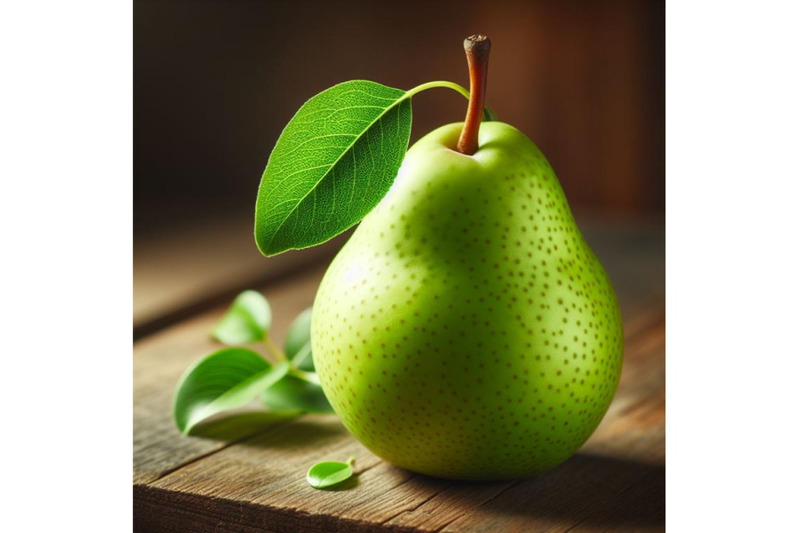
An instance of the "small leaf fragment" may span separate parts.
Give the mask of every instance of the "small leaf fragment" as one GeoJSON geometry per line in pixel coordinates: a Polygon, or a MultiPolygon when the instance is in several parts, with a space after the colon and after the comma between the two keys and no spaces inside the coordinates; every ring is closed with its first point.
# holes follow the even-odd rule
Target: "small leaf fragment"
{"type": "Polygon", "coordinates": [[[311,350],[311,326],[312,308],[308,308],[296,316],[289,328],[284,345],[284,351],[286,355],[296,367],[303,370],[312,371],[314,370],[313,358],[311,350]]]}
{"type": "Polygon", "coordinates": [[[307,481],[312,487],[320,489],[332,487],[341,483],[352,477],[353,473],[352,464],[355,459],[351,457],[347,462],[330,461],[317,463],[310,468],[307,474],[307,481]]]}
{"type": "Polygon", "coordinates": [[[310,413],[330,413],[334,411],[320,386],[292,375],[288,375],[274,384],[263,392],[261,397],[264,404],[271,409],[277,411],[289,411],[298,410],[310,413]]]}
{"type": "Polygon", "coordinates": [[[212,331],[213,338],[227,345],[241,345],[261,341],[266,337],[271,323],[272,315],[269,303],[263,295],[255,291],[247,290],[238,295],[224,316],[217,324],[212,331]]]}

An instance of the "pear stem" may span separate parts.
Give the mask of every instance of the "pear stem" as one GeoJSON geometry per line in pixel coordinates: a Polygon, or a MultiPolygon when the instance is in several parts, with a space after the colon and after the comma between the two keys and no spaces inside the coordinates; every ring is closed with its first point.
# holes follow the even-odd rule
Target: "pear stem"
{"type": "Polygon", "coordinates": [[[472,155],[478,150],[478,134],[483,113],[488,71],[488,62],[491,43],[488,37],[481,35],[473,35],[464,40],[464,45],[469,69],[470,81],[470,95],[467,113],[462,131],[456,148],[458,152],[468,155],[472,155]]]}

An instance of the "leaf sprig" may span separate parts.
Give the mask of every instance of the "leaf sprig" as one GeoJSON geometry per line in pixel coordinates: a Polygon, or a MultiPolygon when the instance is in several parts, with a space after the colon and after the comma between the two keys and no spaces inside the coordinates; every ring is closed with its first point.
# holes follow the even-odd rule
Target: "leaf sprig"
{"type": "MultiPolygon", "coordinates": [[[[289,250],[306,248],[325,242],[356,224],[375,207],[388,191],[397,174],[406,152],[410,136],[412,121],[411,98],[420,92],[435,87],[443,87],[453,89],[469,99],[469,93],[458,84],[444,81],[429,82],[407,91],[364,80],[355,80],[338,84],[312,97],[297,112],[283,130],[270,156],[260,182],[256,207],[255,240],[260,251],[268,257],[289,250]]],[[[494,120],[494,114],[485,107],[483,120],[494,120]]]]}
{"type": "Polygon", "coordinates": [[[222,319],[216,324],[211,333],[212,338],[229,346],[214,352],[198,361],[187,370],[178,382],[173,403],[173,417],[178,430],[189,435],[197,425],[213,416],[243,407],[257,398],[267,410],[283,413],[332,412],[314,371],[310,337],[311,309],[307,309],[297,316],[290,327],[282,350],[275,346],[269,335],[272,314],[268,301],[257,291],[245,291],[237,297],[222,319]],[[266,350],[264,355],[244,345],[262,342],[266,350]]]}

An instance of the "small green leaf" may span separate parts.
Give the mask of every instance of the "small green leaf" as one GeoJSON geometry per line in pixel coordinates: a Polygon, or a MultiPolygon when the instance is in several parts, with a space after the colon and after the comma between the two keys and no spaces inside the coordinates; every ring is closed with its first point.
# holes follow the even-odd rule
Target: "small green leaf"
{"type": "Polygon", "coordinates": [[[239,294],[224,316],[217,324],[212,331],[212,337],[221,342],[228,345],[241,345],[260,341],[265,338],[271,324],[272,315],[270,306],[265,297],[256,291],[248,290],[239,294]]]}
{"type": "Polygon", "coordinates": [[[311,413],[330,413],[334,411],[320,386],[292,375],[287,375],[262,393],[262,401],[268,407],[277,411],[284,411],[299,410],[311,413]]]}
{"type": "Polygon", "coordinates": [[[484,121],[496,121],[498,120],[496,115],[493,110],[487,107],[484,107],[483,118],[484,121]]]}
{"type": "Polygon", "coordinates": [[[314,371],[313,357],[311,351],[311,323],[312,309],[308,308],[299,314],[294,320],[290,326],[284,344],[284,351],[286,355],[296,367],[303,370],[314,371]]]}
{"type": "Polygon", "coordinates": [[[352,466],[354,459],[352,456],[346,463],[335,461],[317,463],[310,468],[307,474],[307,481],[312,487],[320,489],[331,487],[349,479],[353,475],[352,466]]]}
{"type": "Polygon", "coordinates": [[[357,80],[338,84],[314,96],[301,107],[282,132],[271,154],[259,187],[256,209],[255,237],[258,248],[266,257],[289,250],[305,248],[325,242],[359,222],[385,195],[395,178],[406,152],[410,135],[412,118],[410,96],[407,92],[369,81],[357,80]]]}
{"type": "Polygon", "coordinates": [[[188,434],[195,425],[215,414],[245,405],[276,382],[285,376],[289,369],[289,362],[283,362],[273,366],[254,351],[242,348],[226,348],[213,353],[197,362],[184,373],[177,386],[173,403],[173,415],[176,425],[181,432],[188,434]]]}

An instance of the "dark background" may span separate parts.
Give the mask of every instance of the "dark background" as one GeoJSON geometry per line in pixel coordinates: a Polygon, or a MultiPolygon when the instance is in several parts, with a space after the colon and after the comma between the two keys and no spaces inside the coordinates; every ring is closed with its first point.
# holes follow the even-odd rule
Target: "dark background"
{"type": "MultiPolygon", "coordinates": [[[[334,84],[351,79],[369,79],[405,90],[431,80],[450,80],[469,87],[462,40],[472,33],[485,33],[493,40],[487,100],[500,119],[519,128],[536,142],[553,165],[576,213],[610,217],[664,219],[664,2],[626,1],[474,1],[336,2],[292,1],[146,2],[134,2],[134,226],[136,241],[178,227],[253,211],[259,180],[270,152],[284,125],[306,99],[334,84]]],[[[467,101],[453,91],[436,88],[415,97],[412,142],[438,125],[463,120],[467,101]]]]}

